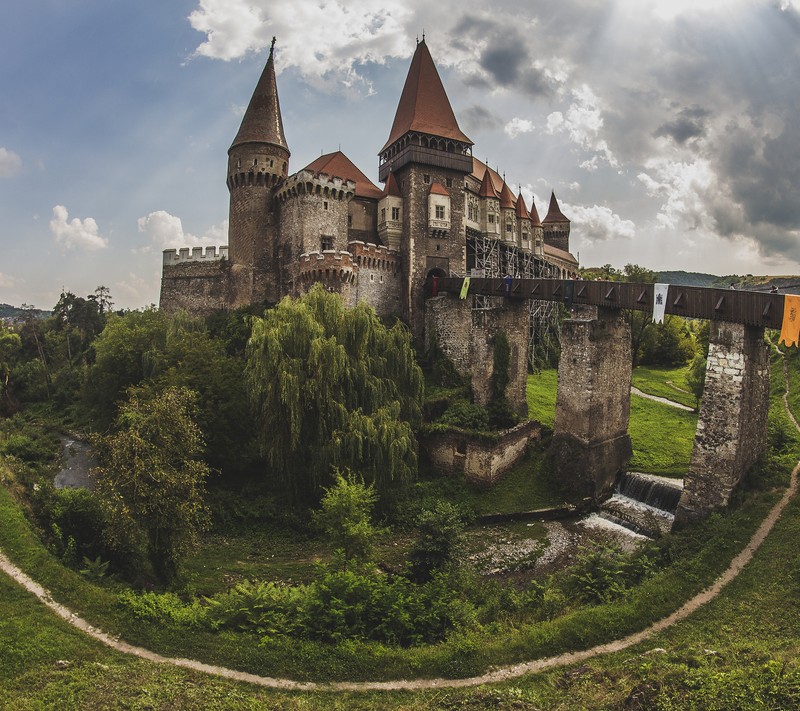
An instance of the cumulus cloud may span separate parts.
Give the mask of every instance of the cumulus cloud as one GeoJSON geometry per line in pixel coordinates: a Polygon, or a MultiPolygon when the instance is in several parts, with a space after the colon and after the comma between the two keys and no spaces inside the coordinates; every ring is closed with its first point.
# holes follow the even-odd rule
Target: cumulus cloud
{"type": "Polygon", "coordinates": [[[0,178],[12,177],[14,175],[19,171],[22,166],[22,160],[19,155],[9,149],[0,146],[0,178]]]}
{"type": "Polygon", "coordinates": [[[278,37],[277,51],[281,59],[276,68],[279,72],[291,67],[296,68],[308,79],[322,86],[322,79],[332,77],[347,86],[362,84],[369,87],[369,83],[358,70],[359,65],[368,62],[384,63],[387,58],[408,56],[414,48],[402,24],[414,13],[399,4],[388,9],[384,0],[331,0],[327,2],[312,0],[296,0],[291,3],[262,3],[255,0],[199,0],[198,7],[189,15],[189,22],[194,29],[205,34],[207,38],[196,49],[194,54],[228,61],[268,47],[273,36],[278,37]]]}
{"type": "Polygon", "coordinates": [[[619,164],[602,134],[604,123],[600,101],[591,88],[584,84],[572,90],[571,95],[572,102],[565,112],[557,111],[552,113],[547,117],[546,128],[549,134],[565,134],[572,143],[583,150],[592,152],[604,159],[613,168],[619,164]]]}
{"type": "Polygon", "coordinates": [[[514,117],[504,126],[504,131],[509,137],[513,139],[523,133],[529,133],[533,131],[535,127],[533,122],[531,120],[514,117]]]}
{"type": "Polygon", "coordinates": [[[201,236],[196,236],[184,230],[181,219],[163,210],[159,210],[137,219],[138,230],[147,237],[148,243],[137,251],[146,252],[154,250],[175,249],[198,246],[214,246],[227,244],[228,232],[228,219],[211,227],[201,236]]]}
{"type": "Polygon", "coordinates": [[[572,232],[584,242],[598,242],[616,239],[632,239],[636,233],[636,225],[632,220],[624,219],[614,212],[608,206],[598,205],[587,206],[581,205],[572,205],[564,203],[561,207],[563,212],[568,215],[571,222],[572,232]]]}
{"type": "Polygon", "coordinates": [[[134,303],[140,304],[143,299],[151,298],[152,294],[157,292],[157,284],[151,281],[148,281],[135,273],[129,272],[126,278],[119,281],[117,286],[123,296],[127,297],[134,303]]]}
{"type": "Polygon", "coordinates": [[[459,117],[459,123],[463,125],[467,131],[474,130],[494,129],[502,125],[502,119],[489,109],[482,105],[473,105],[465,110],[461,111],[459,117]]]}
{"type": "Polygon", "coordinates": [[[674,118],[664,123],[658,127],[654,135],[658,137],[666,136],[670,137],[678,143],[682,145],[691,139],[702,137],[706,134],[705,120],[711,112],[698,106],[692,106],[681,109],[674,118]]]}
{"type": "Polygon", "coordinates": [[[76,218],[69,220],[67,208],[62,205],[58,205],[53,208],[53,219],[49,222],[50,230],[56,241],[67,249],[83,249],[91,251],[106,248],[108,244],[108,239],[100,235],[98,226],[94,218],[88,217],[83,220],[76,218]]]}

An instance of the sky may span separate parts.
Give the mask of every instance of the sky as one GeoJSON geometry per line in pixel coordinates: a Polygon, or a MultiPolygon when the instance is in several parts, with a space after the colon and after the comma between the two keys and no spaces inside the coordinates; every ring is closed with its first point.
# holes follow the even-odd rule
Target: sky
{"type": "Polygon", "coordinates": [[[157,304],[163,248],[227,244],[226,154],[276,36],[275,66],[292,173],[324,153],[341,149],[377,184],[378,151],[386,142],[416,41],[424,35],[462,129],[474,141],[473,155],[494,167],[545,216],[551,189],[572,222],[571,249],[583,266],[638,264],[656,270],[680,269],[718,274],[800,274],[800,0],[509,0],[442,2],[409,0],[4,0],[0,9],[0,302],[51,309],[64,289],[81,296],[107,285],[118,309],[157,304]]]}

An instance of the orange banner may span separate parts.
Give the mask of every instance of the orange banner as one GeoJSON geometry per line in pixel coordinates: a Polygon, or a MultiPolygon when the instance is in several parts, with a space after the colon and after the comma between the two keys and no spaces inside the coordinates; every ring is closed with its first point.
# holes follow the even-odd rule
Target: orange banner
{"type": "Polygon", "coordinates": [[[783,343],[788,346],[797,346],[800,339],[800,296],[796,295],[785,295],[784,300],[784,310],[782,328],[779,343],[783,343]]]}

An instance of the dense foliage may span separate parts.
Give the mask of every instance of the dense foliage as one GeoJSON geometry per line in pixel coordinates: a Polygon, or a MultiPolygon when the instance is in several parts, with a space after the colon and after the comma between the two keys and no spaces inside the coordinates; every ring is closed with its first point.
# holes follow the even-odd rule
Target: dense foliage
{"type": "Polygon", "coordinates": [[[108,517],[105,535],[113,549],[135,555],[144,551],[154,572],[163,583],[173,580],[184,557],[196,547],[199,533],[207,526],[207,513],[203,502],[205,481],[210,470],[201,459],[203,446],[201,432],[193,420],[197,397],[191,390],[172,386],[147,401],[135,392],[121,408],[112,434],[94,438],[101,465],[95,471],[96,493],[108,517]]]}
{"type": "Polygon", "coordinates": [[[400,322],[389,328],[383,325],[372,308],[363,303],[348,311],[339,296],[326,292],[318,283],[303,299],[285,299],[261,318],[254,318],[247,353],[246,375],[256,412],[258,432],[270,476],[279,478],[298,500],[314,501],[331,481],[333,467],[356,469],[382,494],[415,478],[417,471],[417,441],[413,430],[420,423],[423,383],[408,331],[400,322]]]}

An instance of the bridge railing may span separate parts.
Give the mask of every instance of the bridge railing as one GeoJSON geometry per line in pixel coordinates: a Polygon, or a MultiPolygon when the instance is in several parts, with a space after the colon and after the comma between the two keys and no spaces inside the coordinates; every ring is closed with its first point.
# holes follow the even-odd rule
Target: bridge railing
{"type": "MultiPolygon", "coordinates": [[[[653,312],[654,284],[601,281],[545,279],[511,279],[510,286],[504,278],[472,277],[468,293],[516,299],[527,299],[555,301],[567,304],[603,306],[607,308],[628,309],[653,312]]],[[[775,329],[781,329],[784,306],[784,295],[740,290],[670,285],[666,296],[665,313],[694,318],[742,323],[749,325],[775,329]]],[[[438,277],[435,282],[432,276],[427,283],[428,296],[436,292],[460,293],[464,279],[460,277],[438,277]]]]}

